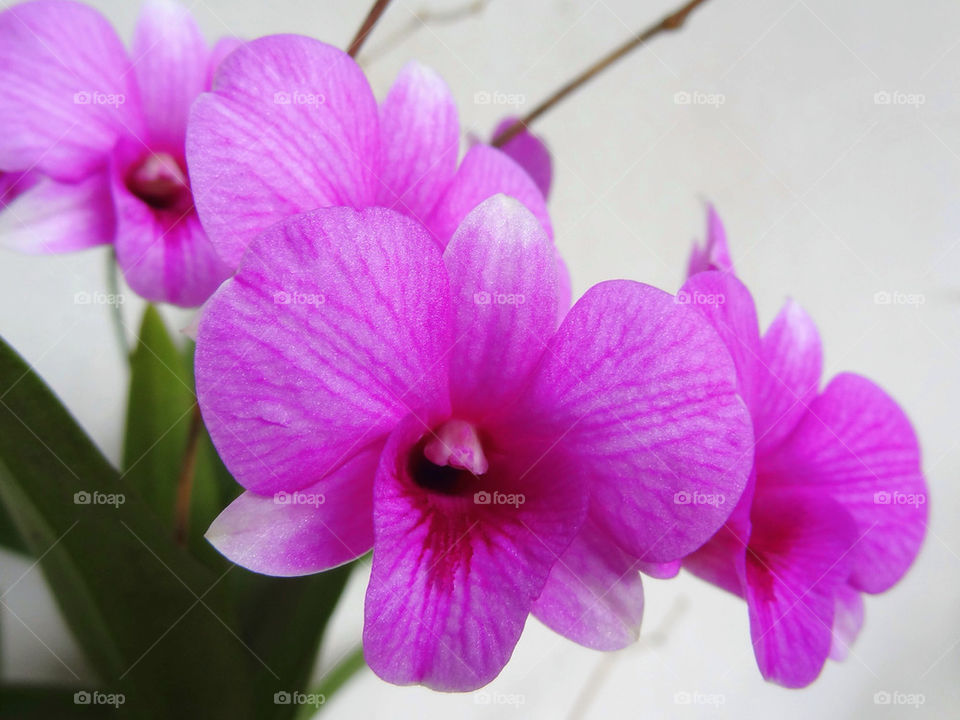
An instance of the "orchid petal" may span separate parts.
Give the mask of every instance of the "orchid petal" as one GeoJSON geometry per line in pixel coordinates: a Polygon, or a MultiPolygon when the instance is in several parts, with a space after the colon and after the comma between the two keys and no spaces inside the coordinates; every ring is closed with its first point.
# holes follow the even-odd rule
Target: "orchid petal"
{"type": "Polygon", "coordinates": [[[428,215],[456,173],[460,139],[456,107],[449,89],[440,76],[428,68],[416,62],[410,62],[403,69],[394,83],[381,108],[381,162],[379,204],[395,209],[421,221],[428,215]]]}
{"type": "Polygon", "coordinates": [[[196,351],[197,390],[206,425],[221,457],[235,478],[246,488],[262,494],[299,489],[318,482],[363,447],[386,435],[406,413],[448,407],[445,351],[449,345],[447,279],[438,248],[419,225],[392,211],[374,208],[360,212],[335,207],[298,216],[268,230],[252,246],[236,275],[216,292],[201,320],[196,351]]]}
{"type": "Polygon", "coordinates": [[[859,539],[851,554],[855,559],[851,580],[852,587],[875,594],[889,588],[901,578],[916,557],[925,533],[927,517],[927,489],[920,467],[920,453],[916,437],[910,422],[896,402],[879,387],[862,376],[846,373],[836,376],[810,406],[800,423],[775,453],[760,457],[762,463],[758,470],[768,485],[788,488],[814,496],[828,494],[844,506],[856,521],[859,539]]]}
{"type": "Polygon", "coordinates": [[[533,613],[542,622],[560,634],[584,646],[600,650],[616,650],[627,646],[638,639],[643,611],[643,590],[636,559],[619,549],[607,531],[596,521],[588,519],[571,544],[554,565],[543,592],[534,604],[533,613]]]}
{"type": "Polygon", "coordinates": [[[450,185],[425,222],[441,245],[445,247],[464,218],[481,202],[496,194],[505,194],[520,201],[535,215],[552,240],[553,232],[543,195],[526,172],[503,152],[486,145],[476,145],[468,151],[450,185]]]}
{"type": "Polygon", "coordinates": [[[827,498],[816,499],[792,496],[786,492],[759,496],[753,512],[754,525],[745,570],[746,597],[750,616],[751,635],[758,664],[764,677],[787,687],[804,687],[818,677],[831,648],[836,596],[846,582],[850,569],[850,549],[856,538],[855,526],[843,507],[827,498]]]}
{"type": "Polygon", "coordinates": [[[707,271],[691,276],[677,294],[677,300],[697,309],[710,323],[718,333],[734,362],[737,372],[739,392],[750,409],[756,414],[757,400],[757,386],[759,381],[761,349],[757,317],[753,299],[748,289],[733,275],[712,271],[707,271]]]}
{"type": "Polygon", "coordinates": [[[236,266],[250,242],[262,231],[285,217],[328,206],[366,207],[374,204],[378,161],[379,135],[376,103],[366,79],[354,60],[338,49],[304,36],[274,35],[247,42],[226,57],[217,71],[213,92],[202,95],[193,106],[187,137],[187,158],[198,211],[213,244],[227,263],[236,266]]]}
{"type": "Polygon", "coordinates": [[[668,293],[631,281],[609,281],[593,287],[571,309],[550,343],[511,417],[512,428],[546,447],[557,447],[591,468],[591,489],[603,521],[624,550],[647,562],[672,562],[703,544],[722,524],[743,492],[752,464],[752,433],[747,409],[737,393],[734,367],[717,334],[697,312],[679,303],[668,293]]]}
{"type": "Polygon", "coordinates": [[[132,51],[151,148],[182,154],[189,110],[192,103],[207,87],[209,50],[191,13],[187,8],[172,0],[148,0],[144,5],[133,38],[132,51]]]}
{"type": "Polygon", "coordinates": [[[545,344],[556,328],[557,304],[557,270],[554,247],[537,220],[524,206],[514,199],[499,195],[483,202],[464,219],[444,253],[444,260],[451,280],[453,312],[452,332],[455,341],[450,358],[451,397],[455,411],[468,417],[480,418],[504,405],[516,395],[543,351],[545,344]]]}
{"type": "Polygon", "coordinates": [[[115,234],[114,210],[110,193],[109,181],[105,172],[97,172],[83,180],[73,183],[65,183],[41,176],[32,178],[24,183],[29,188],[21,193],[10,193],[16,197],[8,202],[0,215],[0,245],[26,253],[56,253],[78,250],[111,242],[115,234]]]}
{"type": "Polygon", "coordinates": [[[764,368],[760,375],[755,423],[759,454],[772,450],[794,429],[806,412],[817,393],[822,367],[822,350],[819,334],[811,318],[797,303],[788,300],[762,338],[761,356],[764,368]]]}
{"type": "Polygon", "coordinates": [[[107,20],[92,7],[63,0],[36,0],[12,6],[0,14],[0,128],[0,167],[11,171],[35,168],[56,179],[75,183],[103,166],[105,158],[119,137],[143,134],[137,86],[131,63],[121,42],[107,20]]]}
{"type": "MultiPolygon", "coordinates": [[[[549,196],[552,179],[552,160],[550,152],[543,141],[536,135],[525,128],[502,146],[501,150],[509,156],[529,174],[546,200],[549,196]]],[[[492,137],[496,138],[515,124],[516,118],[508,117],[501,121],[495,130],[492,137]]]]}
{"type": "Polygon", "coordinates": [[[214,521],[205,535],[214,547],[232,562],[255,572],[277,576],[295,576],[320,572],[354,559],[367,552],[373,544],[372,486],[382,446],[377,444],[360,452],[336,471],[300,491],[276,493],[272,496],[263,496],[247,491],[234,500],[214,521]]]}
{"type": "Polygon", "coordinates": [[[839,591],[836,598],[836,606],[833,627],[833,637],[829,658],[840,661],[845,660],[850,651],[850,647],[853,643],[861,630],[864,618],[864,606],[862,594],[848,584],[839,591]]]}
{"type": "Polygon", "coordinates": [[[707,233],[703,248],[695,244],[691,254],[688,266],[688,278],[700,272],[715,271],[733,274],[734,268],[730,255],[724,226],[712,203],[707,209],[707,233]]]}

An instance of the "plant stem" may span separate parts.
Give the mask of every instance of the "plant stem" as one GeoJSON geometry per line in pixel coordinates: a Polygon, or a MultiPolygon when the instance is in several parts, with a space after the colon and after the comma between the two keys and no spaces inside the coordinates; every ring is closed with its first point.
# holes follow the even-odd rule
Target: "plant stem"
{"type": "Polygon", "coordinates": [[[177,490],[175,512],[175,539],[178,544],[186,546],[188,538],[190,507],[199,438],[202,425],[202,418],[199,405],[195,403],[193,407],[181,468],[177,481],[177,490]]]}
{"type": "Polygon", "coordinates": [[[565,84],[523,117],[519,119],[495,137],[491,144],[495,147],[501,147],[521,132],[555,105],[620,59],[662,32],[675,31],[682,27],[690,13],[707,0],[691,0],[680,8],[638,34],[590,66],[580,74],[565,84]]]}
{"type": "Polygon", "coordinates": [[[347,52],[350,56],[355,58],[374,26],[386,9],[391,0],[376,0],[354,38],[350,44],[347,52]]]}

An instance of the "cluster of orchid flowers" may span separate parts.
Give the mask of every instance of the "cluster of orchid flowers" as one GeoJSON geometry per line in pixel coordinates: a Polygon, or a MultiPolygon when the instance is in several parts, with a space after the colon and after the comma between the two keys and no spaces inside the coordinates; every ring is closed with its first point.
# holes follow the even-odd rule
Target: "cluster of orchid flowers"
{"type": "Polygon", "coordinates": [[[197,398],[215,449],[244,491],[214,522],[206,537],[228,559],[255,572],[286,577],[321,572],[374,551],[365,603],[364,650],[369,667],[388,682],[469,691],[492,681],[507,662],[530,614],[576,643],[600,650],[617,650],[637,640],[644,606],[640,572],[666,579],[684,569],[746,600],[756,661],[764,677],[790,688],[812,683],[829,657],[842,658],[862,626],[864,593],[878,594],[898,582],[918,554],[926,524],[926,494],[917,439],[904,412],[879,386],[848,372],[821,387],[822,347],[812,319],[792,300],[761,335],[752,296],[734,272],[723,227],[710,208],[706,244],[692,252],[687,280],[676,295],[629,279],[600,282],[573,303],[569,274],[555,247],[547,203],[551,157],[539,139],[524,130],[500,149],[478,142],[460,159],[461,130],[451,92],[434,71],[410,62],[379,105],[358,63],[338,48],[298,34],[222,40],[210,49],[186,9],[168,2],[147,2],[129,52],[99,12],[69,0],[31,0],[0,13],[0,241],[29,252],[63,252],[112,243],[128,286],[148,300],[200,308],[195,360],[197,398]]]}

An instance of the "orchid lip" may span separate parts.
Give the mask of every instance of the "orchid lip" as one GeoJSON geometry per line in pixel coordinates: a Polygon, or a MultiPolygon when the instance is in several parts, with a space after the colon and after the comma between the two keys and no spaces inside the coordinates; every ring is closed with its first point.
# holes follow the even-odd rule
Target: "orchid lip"
{"type": "Polygon", "coordinates": [[[489,463],[484,453],[482,443],[477,428],[471,423],[457,419],[449,419],[433,431],[433,435],[427,442],[423,450],[424,456],[436,466],[448,466],[464,470],[478,476],[486,473],[489,468],[489,463]]]}
{"type": "Polygon", "coordinates": [[[186,173],[179,162],[172,155],[162,152],[154,152],[145,156],[132,166],[125,179],[126,185],[130,192],[148,205],[158,210],[169,210],[182,208],[190,202],[190,191],[186,173]]]}
{"type": "Polygon", "coordinates": [[[450,419],[436,427],[413,447],[408,455],[408,476],[419,486],[437,495],[456,496],[469,496],[481,486],[477,482],[485,477],[489,469],[489,462],[484,451],[480,432],[474,424],[458,419],[450,419]]]}

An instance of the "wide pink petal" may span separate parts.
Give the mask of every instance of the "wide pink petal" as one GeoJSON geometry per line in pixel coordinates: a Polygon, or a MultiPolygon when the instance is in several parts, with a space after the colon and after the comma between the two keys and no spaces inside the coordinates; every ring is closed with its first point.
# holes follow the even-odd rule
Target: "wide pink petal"
{"type": "Polygon", "coordinates": [[[258,573],[277,576],[296,576],[319,572],[349,561],[369,551],[373,544],[372,486],[383,445],[377,444],[358,454],[336,471],[316,483],[301,490],[265,496],[246,491],[230,504],[213,522],[205,535],[214,547],[232,562],[258,573]]]}
{"type": "Polygon", "coordinates": [[[856,528],[846,511],[829,498],[798,497],[787,493],[759,494],[753,510],[753,528],[745,571],[746,597],[749,610],[752,642],[759,667],[765,678],[787,687],[804,687],[818,677],[831,648],[836,597],[846,583],[851,564],[850,549],[856,539],[856,528]]]}
{"type": "Polygon", "coordinates": [[[534,214],[552,240],[553,232],[543,195],[525,171],[504,153],[487,145],[476,145],[468,151],[450,185],[427,219],[427,225],[441,246],[445,246],[465,217],[481,202],[496,194],[505,194],[519,200],[534,214]]]}
{"type": "Polygon", "coordinates": [[[734,267],[730,256],[725,229],[721,220],[713,205],[709,204],[707,208],[707,224],[706,237],[703,247],[695,242],[688,264],[688,276],[707,271],[717,271],[734,274],[734,267]]]}
{"type": "Polygon", "coordinates": [[[226,262],[235,266],[254,237],[275,222],[298,213],[328,206],[368,207],[374,203],[377,185],[379,134],[376,103],[363,72],[347,54],[327,44],[299,35],[273,35],[245,43],[226,57],[216,74],[213,92],[200,96],[193,108],[187,136],[187,159],[198,210],[212,241],[226,262]]]}
{"type": "Polygon", "coordinates": [[[736,392],[735,369],[718,335],[697,311],[676,302],[672,295],[643,284],[627,281],[609,281],[592,287],[570,311],[550,343],[509,421],[514,433],[527,439],[528,444],[559,448],[590,468],[589,482],[603,521],[624,548],[647,562],[668,562],[681,558],[705,542],[722,525],[742,493],[752,466],[752,432],[747,408],[736,392]]]}
{"type": "Polygon", "coordinates": [[[165,302],[185,307],[196,307],[205,302],[223,281],[230,275],[231,269],[224,263],[211,244],[192,205],[163,209],[153,207],[131,193],[124,182],[122,166],[115,166],[112,175],[112,191],[116,217],[116,249],[118,262],[130,287],[142,297],[155,302],[165,302]]]}
{"type": "Polygon", "coordinates": [[[760,375],[761,348],[757,316],[752,296],[745,286],[733,275],[714,271],[706,271],[690,277],[677,294],[677,302],[687,304],[701,312],[718,333],[732,358],[737,371],[739,392],[756,417],[757,411],[757,391],[760,375]]]}
{"type": "Polygon", "coordinates": [[[420,683],[437,690],[462,691],[479,688],[494,678],[508,661],[535,599],[540,595],[551,568],[579,529],[586,507],[586,496],[557,456],[548,458],[522,476],[516,458],[506,455],[483,476],[469,476],[469,486],[454,495],[426,489],[410,477],[410,460],[433,418],[424,415],[408,417],[389,439],[374,487],[375,542],[372,572],[365,601],[364,648],[367,663],[381,678],[396,684],[420,683]],[[479,502],[477,494],[497,491],[516,498],[514,503],[479,502]]]}
{"type": "Polygon", "coordinates": [[[517,394],[556,328],[557,306],[557,269],[554,246],[535,217],[519,201],[499,195],[485,201],[470,213],[457,230],[443,256],[451,282],[452,334],[455,341],[450,356],[451,395],[454,411],[461,417],[479,419],[503,406],[517,394]]]}
{"type": "Polygon", "coordinates": [[[219,453],[238,482],[261,495],[298,489],[319,481],[362,448],[388,433],[406,413],[447,406],[448,282],[438,248],[419,225],[397,213],[379,208],[357,212],[344,207],[303,214],[267,231],[253,244],[237,274],[216,292],[201,319],[196,350],[197,391],[205,422],[219,453]]]}
{"type": "Polygon", "coordinates": [[[191,104],[207,88],[209,49],[190,11],[174,0],[147,0],[143,7],[134,35],[131,54],[133,58],[151,147],[182,154],[185,140],[188,115],[191,104]]]}
{"type": "MultiPolygon", "coordinates": [[[[549,197],[552,179],[552,160],[550,152],[543,141],[539,137],[525,128],[500,148],[529,174],[545,198],[549,197]]],[[[518,118],[508,117],[502,120],[496,128],[492,136],[494,138],[512,126],[518,118]]]]}
{"type": "Polygon", "coordinates": [[[847,373],[836,376],[809,407],[809,411],[775,454],[760,457],[759,473],[766,483],[818,496],[829,494],[854,517],[860,538],[852,552],[854,560],[851,584],[859,590],[874,593],[886,590],[900,579],[915,559],[925,534],[927,518],[927,490],[921,470],[919,446],[910,421],[894,400],[870,380],[857,375],[847,373]]]}
{"type": "Polygon", "coordinates": [[[0,143],[0,169],[23,170],[35,168],[61,181],[78,181],[104,165],[106,155],[121,135],[142,135],[137,84],[129,58],[114,30],[100,13],[86,5],[66,0],[36,0],[12,6],[0,15],[0,143]]]}
{"type": "Polygon", "coordinates": [[[848,584],[842,587],[836,597],[836,604],[833,627],[833,638],[829,658],[840,661],[845,660],[849,653],[851,646],[862,628],[864,617],[864,606],[862,594],[848,584]]]}
{"type": "Polygon", "coordinates": [[[552,568],[546,585],[533,607],[533,613],[542,622],[560,634],[587,647],[600,650],[622,649],[638,639],[643,611],[643,590],[639,572],[642,563],[620,549],[604,527],[592,519],[588,519],[571,544],[552,568]]]}
{"type": "Polygon", "coordinates": [[[819,334],[810,316],[794,301],[788,300],[762,338],[761,354],[762,364],[758,386],[758,397],[755,413],[755,429],[758,441],[757,452],[762,454],[774,448],[790,433],[807,411],[807,407],[817,394],[822,368],[822,349],[819,334]]]}
{"type": "Polygon", "coordinates": [[[65,183],[37,175],[21,181],[29,188],[23,192],[11,191],[12,200],[5,203],[0,200],[0,206],[7,205],[0,214],[0,245],[23,252],[34,253],[57,253],[83,249],[113,241],[115,233],[114,211],[107,174],[101,171],[75,183],[65,183]]]}
{"type": "Polygon", "coordinates": [[[456,171],[460,140],[459,125],[455,103],[448,87],[438,74],[412,60],[403,69],[384,100],[380,113],[381,153],[378,204],[395,209],[423,222],[448,186],[456,171]]]}

